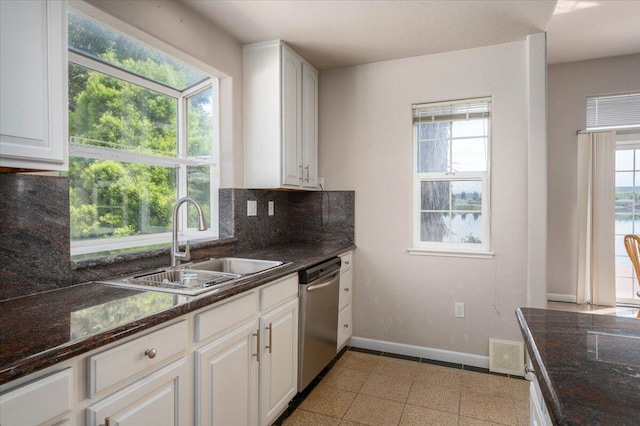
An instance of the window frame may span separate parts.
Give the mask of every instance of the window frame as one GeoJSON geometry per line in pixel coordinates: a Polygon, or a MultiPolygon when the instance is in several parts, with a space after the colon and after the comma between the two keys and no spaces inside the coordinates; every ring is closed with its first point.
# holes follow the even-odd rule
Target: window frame
{"type": "MultiPolygon", "coordinates": [[[[422,173],[418,172],[418,146],[419,142],[417,127],[420,123],[412,123],[413,140],[412,155],[412,179],[413,183],[412,200],[412,247],[408,250],[409,254],[460,257],[491,258],[495,255],[491,250],[492,245],[491,234],[490,195],[490,177],[492,129],[492,97],[487,97],[451,101],[415,104],[412,109],[420,105],[432,107],[483,102],[487,102],[489,111],[487,135],[486,171],[480,172],[457,172],[451,171],[422,173]],[[480,212],[483,218],[481,227],[482,243],[478,244],[470,243],[458,243],[425,241],[421,241],[421,216],[422,212],[421,187],[422,183],[428,181],[480,181],[482,186],[482,199],[480,212]]],[[[448,140],[450,144],[455,140],[464,138],[455,138],[450,135],[448,140]]],[[[453,206],[449,205],[449,211],[453,211],[453,206]]]]}
{"type": "MultiPolygon", "coordinates": [[[[209,166],[210,188],[210,217],[206,218],[208,229],[203,231],[188,227],[188,208],[181,208],[178,214],[179,241],[213,239],[218,238],[219,213],[217,208],[219,203],[220,173],[220,79],[212,73],[175,56],[163,49],[145,42],[130,32],[117,27],[129,28],[126,24],[115,26],[105,19],[101,19],[76,8],[69,9],[115,31],[123,34],[141,44],[164,53],[208,75],[209,78],[180,91],[96,59],[69,50],[68,62],[176,99],[177,103],[176,132],[177,153],[175,157],[142,153],[134,153],[137,161],[132,161],[130,151],[76,143],[73,136],[69,135],[69,156],[97,159],[104,159],[136,164],[145,164],[153,166],[172,167],[176,169],[176,200],[188,196],[187,168],[191,166],[209,166]],[[189,98],[210,89],[212,93],[212,131],[213,141],[212,154],[208,156],[188,156],[188,133],[187,106],[189,98]]],[[[116,250],[138,248],[142,250],[148,246],[171,243],[172,232],[157,233],[131,236],[72,240],[70,250],[72,256],[116,250]]]]}

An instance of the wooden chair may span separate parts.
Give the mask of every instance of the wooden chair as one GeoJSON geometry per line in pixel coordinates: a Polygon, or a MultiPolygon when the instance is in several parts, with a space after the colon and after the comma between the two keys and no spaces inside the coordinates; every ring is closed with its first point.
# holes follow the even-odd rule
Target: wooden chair
{"type": "MultiPolygon", "coordinates": [[[[640,281],[640,236],[629,234],[631,235],[625,235],[624,239],[624,243],[627,253],[633,264],[637,279],[640,281]]],[[[640,298],[640,290],[636,293],[640,298]]],[[[638,318],[640,318],[640,310],[638,313],[638,318]]]]}

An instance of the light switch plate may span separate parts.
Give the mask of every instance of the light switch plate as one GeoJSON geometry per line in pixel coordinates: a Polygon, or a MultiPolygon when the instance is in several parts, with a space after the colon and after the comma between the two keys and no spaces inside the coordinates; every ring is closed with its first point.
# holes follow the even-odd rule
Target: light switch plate
{"type": "Polygon", "coordinates": [[[257,216],[257,201],[253,200],[248,200],[247,203],[247,216],[257,216]]]}

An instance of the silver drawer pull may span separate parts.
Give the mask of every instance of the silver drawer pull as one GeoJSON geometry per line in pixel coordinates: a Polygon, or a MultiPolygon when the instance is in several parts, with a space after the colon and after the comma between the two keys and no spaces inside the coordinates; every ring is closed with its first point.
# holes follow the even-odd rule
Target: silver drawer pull
{"type": "Polygon", "coordinates": [[[260,352],[261,348],[260,343],[260,333],[258,329],[257,332],[251,335],[256,337],[256,353],[251,355],[256,357],[256,361],[259,362],[260,362],[260,352]]]}
{"type": "Polygon", "coordinates": [[[345,261],[345,265],[348,266],[350,265],[350,261],[345,261]]]}
{"type": "Polygon", "coordinates": [[[348,287],[347,286],[344,290],[345,292],[349,292],[350,291],[348,287]]]}
{"type": "Polygon", "coordinates": [[[154,359],[157,354],[157,350],[154,348],[150,348],[152,349],[147,349],[144,354],[150,359],[154,359]]]}
{"type": "Polygon", "coordinates": [[[348,324],[344,324],[344,328],[349,328],[349,324],[347,323],[348,324]]]}
{"type": "Polygon", "coordinates": [[[269,344],[264,348],[269,350],[269,353],[272,353],[272,341],[273,329],[272,324],[271,322],[265,330],[269,330],[269,344]]]}

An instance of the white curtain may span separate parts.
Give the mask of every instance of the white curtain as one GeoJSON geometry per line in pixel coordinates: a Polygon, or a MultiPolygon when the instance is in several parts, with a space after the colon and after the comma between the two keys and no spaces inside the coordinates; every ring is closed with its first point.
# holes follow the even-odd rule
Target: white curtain
{"type": "Polygon", "coordinates": [[[616,136],[615,132],[601,132],[597,133],[587,133],[578,135],[578,204],[579,234],[577,302],[609,306],[615,306],[616,301],[615,290],[615,261],[614,257],[615,243],[614,239],[615,229],[615,162],[616,136]]]}

